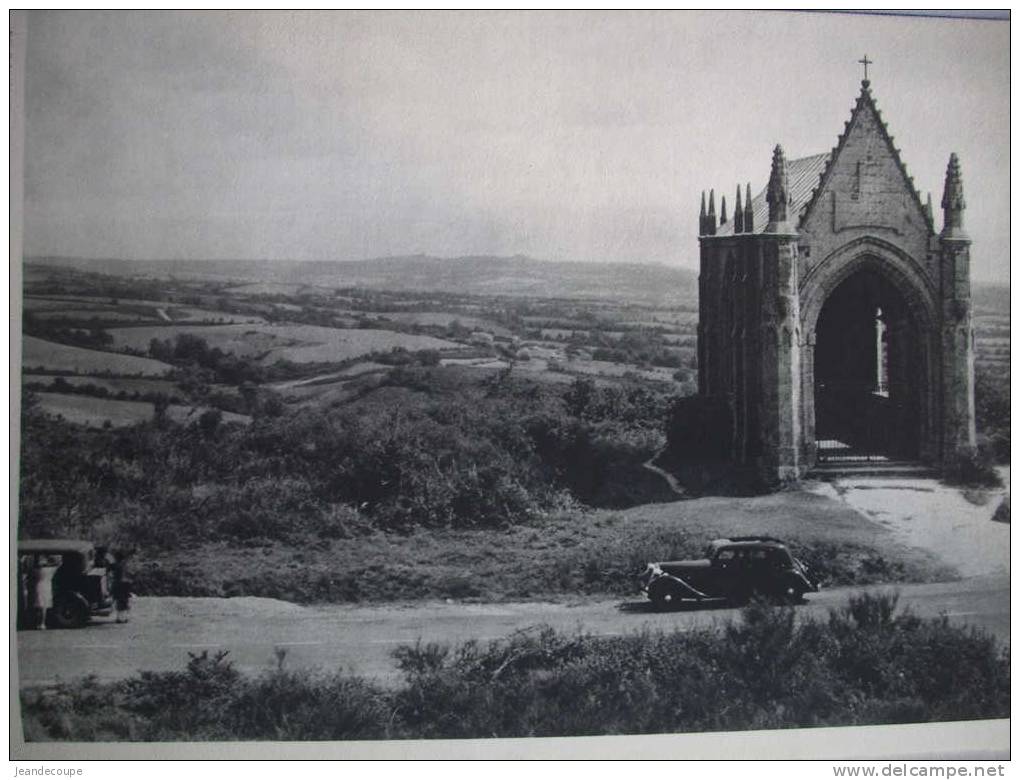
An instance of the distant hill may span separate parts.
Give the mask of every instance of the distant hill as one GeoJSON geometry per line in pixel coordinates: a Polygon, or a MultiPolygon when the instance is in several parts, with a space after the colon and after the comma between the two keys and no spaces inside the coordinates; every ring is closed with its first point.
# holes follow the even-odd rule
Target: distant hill
{"type": "Polygon", "coordinates": [[[553,262],[524,257],[471,256],[451,258],[416,255],[355,261],[313,261],[301,262],[224,260],[146,261],[52,257],[27,258],[29,266],[53,266],[132,277],[165,278],[172,277],[218,281],[259,282],[315,286],[330,289],[341,287],[383,288],[392,290],[508,296],[552,297],[618,300],[655,305],[697,307],[697,274],[694,270],[647,264],[553,262]]]}
{"type": "MultiPolygon", "coordinates": [[[[585,299],[626,302],[697,309],[698,295],[697,272],[689,269],[650,264],[555,262],[524,257],[470,256],[443,258],[426,255],[414,255],[350,261],[183,260],[154,260],[93,259],[62,257],[33,257],[26,260],[28,267],[51,266],[132,277],[197,279],[220,282],[283,284],[326,288],[355,287],[420,292],[442,292],[479,295],[585,299]]],[[[1009,284],[973,283],[974,306],[978,312],[1009,313],[1009,284]]]]}

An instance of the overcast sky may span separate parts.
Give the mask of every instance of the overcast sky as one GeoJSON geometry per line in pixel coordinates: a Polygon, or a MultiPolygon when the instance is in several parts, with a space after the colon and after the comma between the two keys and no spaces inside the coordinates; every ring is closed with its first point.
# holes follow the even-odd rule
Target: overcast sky
{"type": "Polygon", "coordinates": [[[780,142],[791,158],[827,151],[835,144],[860,89],[862,54],[871,58],[872,91],[917,186],[938,204],[949,153],[958,152],[963,169],[974,278],[1007,280],[1009,225],[1009,24],[1000,22],[785,13],[471,13],[30,12],[26,70],[25,254],[131,258],[203,258],[354,259],[399,254],[525,254],[544,259],[654,262],[696,267],[699,191],[710,186],[730,197],[738,181],[765,187],[773,144],[780,142]]]}

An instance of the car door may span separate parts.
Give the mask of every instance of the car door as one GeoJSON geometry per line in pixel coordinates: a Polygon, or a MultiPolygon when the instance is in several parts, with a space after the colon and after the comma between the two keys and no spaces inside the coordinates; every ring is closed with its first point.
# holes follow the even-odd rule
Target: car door
{"type": "Polygon", "coordinates": [[[748,549],[747,572],[747,580],[750,584],[752,590],[762,593],[770,593],[776,590],[776,560],[772,550],[763,547],[748,549]]]}
{"type": "Polygon", "coordinates": [[[744,561],[743,550],[736,548],[728,548],[724,547],[719,550],[713,560],[711,588],[713,595],[728,597],[732,596],[739,591],[740,585],[744,578],[744,561]]]}

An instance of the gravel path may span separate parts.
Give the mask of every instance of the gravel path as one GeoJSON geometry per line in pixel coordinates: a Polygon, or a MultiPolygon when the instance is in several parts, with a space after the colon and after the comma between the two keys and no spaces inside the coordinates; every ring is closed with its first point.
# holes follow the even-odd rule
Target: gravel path
{"type": "MultiPolygon", "coordinates": [[[[1008,574],[1010,570],[1010,525],[991,521],[991,517],[1009,488],[971,491],[948,486],[931,479],[871,477],[839,479],[831,483],[814,483],[808,488],[813,492],[840,500],[869,519],[889,529],[906,544],[929,551],[957,569],[962,577],[970,577],[991,574],[1008,574]]],[[[1005,469],[1004,477],[1008,487],[1009,469],[1005,469]]]]}
{"type": "MultiPolygon", "coordinates": [[[[130,623],[117,625],[112,619],[98,619],[82,630],[17,631],[18,679],[21,685],[46,685],[59,678],[66,680],[92,673],[105,680],[134,676],[139,670],[178,671],[184,668],[190,654],[228,650],[230,659],[240,671],[255,673],[274,667],[278,651],[286,651],[287,668],[342,669],[389,684],[401,681],[392,654],[397,645],[424,642],[455,643],[473,639],[485,642],[544,624],[567,633],[579,631],[605,637],[660,630],[690,631],[720,625],[737,617],[738,609],[694,609],[657,614],[645,598],[637,594],[629,599],[598,599],[571,604],[516,602],[493,604],[422,602],[375,605],[325,605],[304,607],[266,598],[137,598],[130,623]]],[[[900,606],[926,618],[944,613],[954,623],[982,628],[1009,644],[1009,578],[999,575],[952,582],[828,589],[807,596],[807,603],[796,608],[797,617],[825,620],[829,610],[842,605],[856,592],[898,592],[900,606]]]]}

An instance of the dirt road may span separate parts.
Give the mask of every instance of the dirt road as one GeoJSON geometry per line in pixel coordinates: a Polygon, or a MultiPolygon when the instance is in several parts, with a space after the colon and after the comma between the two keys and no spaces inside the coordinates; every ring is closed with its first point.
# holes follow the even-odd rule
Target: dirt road
{"type": "MultiPolygon", "coordinates": [[[[651,629],[687,630],[733,619],[737,610],[719,609],[654,614],[640,597],[625,600],[579,601],[573,604],[527,603],[487,604],[438,603],[374,606],[302,606],[266,599],[137,598],[129,625],[101,619],[81,630],[17,632],[20,684],[34,685],[91,674],[107,679],[129,676],[140,670],[182,670],[191,651],[227,649],[237,668],[251,672],[273,666],[275,648],[286,648],[288,668],[341,669],[386,680],[397,679],[390,652],[403,643],[496,639],[541,623],[563,630],[611,636],[651,629]]],[[[980,626],[1009,643],[1009,576],[995,575],[945,583],[899,586],[900,604],[925,617],[945,612],[953,622],[980,626]]],[[[821,616],[862,589],[836,589],[809,595],[809,603],[796,608],[801,616],[821,616]]],[[[890,585],[863,589],[874,592],[894,590],[890,585]]]]}

